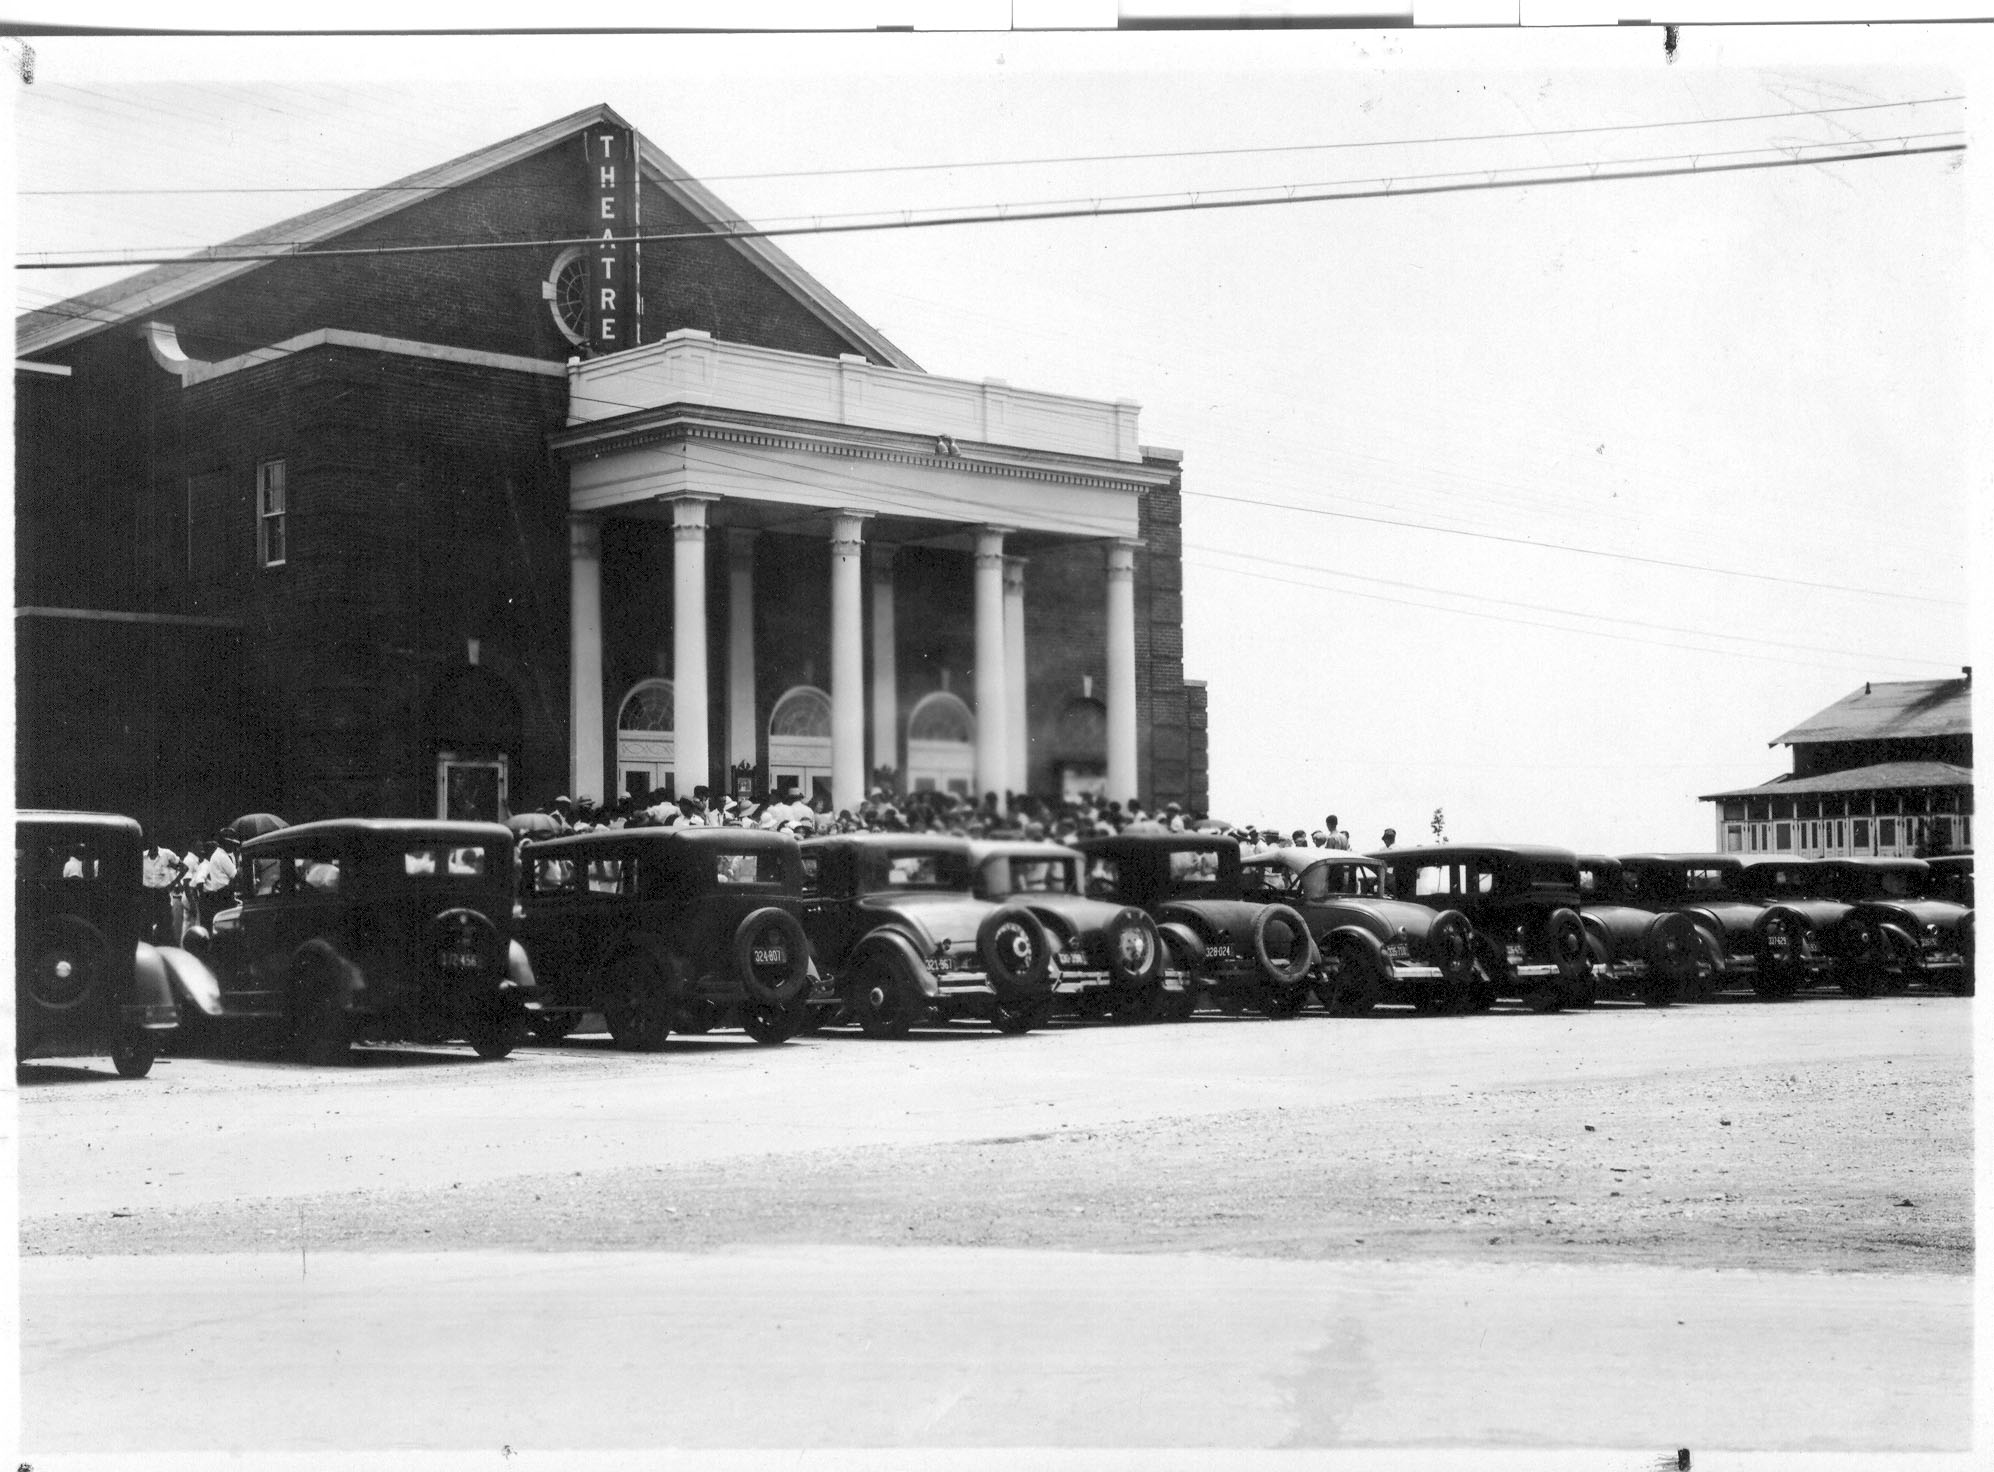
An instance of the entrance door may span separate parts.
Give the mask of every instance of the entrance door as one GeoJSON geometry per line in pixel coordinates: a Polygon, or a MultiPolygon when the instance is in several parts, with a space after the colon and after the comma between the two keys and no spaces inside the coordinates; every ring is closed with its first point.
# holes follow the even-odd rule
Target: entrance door
{"type": "Polygon", "coordinates": [[[444,820],[502,821],[507,814],[507,762],[505,757],[460,759],[451,751],[438,754],[436,775],[437,817],[444,820]]]}
{"type": "Polygon", "coordinates": [[[940,790],[975,798],[975,716],[960,698],[948,692],[933,692],[915,704],[908,716],[908,787],[910,791],[940,790]]]}
{"type": "Polygon", "coordinates": [[[652,793],[675,798],[674,691],[670,681],[652,678],[631,687],[619,710],[617,726],[617,787],[620,794],[643,796],[652,793]]]}
{"type": "Polygon", "coordinates": [[[815,686],[797,686],[784,693],[774,706],[769,723],[769,756],[771,792],[800,798],[816,806],[829,806],[832,759],[830,696],[815,686]]]}

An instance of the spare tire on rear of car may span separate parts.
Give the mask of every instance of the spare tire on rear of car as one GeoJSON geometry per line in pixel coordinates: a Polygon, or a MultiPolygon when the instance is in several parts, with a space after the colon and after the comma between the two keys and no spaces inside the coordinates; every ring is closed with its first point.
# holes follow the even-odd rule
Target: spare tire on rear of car
{"type": "Polygon", "coordinates": [[[1152,980],[1162,970],[1162,941],[1154,921],[1142,909],[1125,907],[1112,916],[1103,928],[1102,941],[1106,954],[1106,965],[1112,979],[1119,985],[1136,986],[1152,980]]]}
{"type": "Polygon", "coordinates": [[[1003,905],[989,913],[978,928],[976,947],[993,986],[1000,995],[1041,990],[1050,969],[1052,946],[1049,936],[1037,917],[1022,905],[1003,905]]]}
{"type": "Polygon", "coordinates": [[[737,928],[731,945],[735,972],[751,1000],[781,1006],[793,1001],[809,986],[810,960],[808,941],[799,919],[787,909],[767,905],[748,914],[737,928]]]}
{"type": "Polygon", "coordinates": [[[1250,943],[1254,958],[1271,981],[1291,987],[1307,980],[1314,956],[1314,946],[1303,917],[1290,906],[1273,903],[1262,908],[1252,919],[1250,943]]]}
{"type": "Polygon", "coordinates": [[[1436,916],[1428,932],[1427,945],[1432,961],[1449,980],[1465,984],[1473,980],[1475,965],[1473,924],[1460,910],[1446,910],[1436,916]]]}

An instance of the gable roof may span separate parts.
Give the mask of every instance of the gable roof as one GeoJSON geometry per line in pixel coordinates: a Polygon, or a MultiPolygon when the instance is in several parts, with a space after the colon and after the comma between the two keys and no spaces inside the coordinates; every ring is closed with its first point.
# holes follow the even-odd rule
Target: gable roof
{"type": "Polygon", "coordinates": [[[1869,683],[1774,739],[1769,745],[1865,740],[1912,739],[1971,734],[1971,677],[1953,679],[1869,683]]]}
{"type": "MultiPolygon", "coordinates": [[[[323,243],[539,153],[593,124],[631,126],[604,103],[596,105],[373,190],[357,194],[249,233],[180,262],[154,268],[87,293],[18,316],[16,355],[29,358],[130,321],[141,320],[163,307],[256,270],[269,261],[216,259],[210,252],[261,246],[323,243]]],[[[828,325],[892,366],[922,372],[918,365],[769,240],[760,238],[729,237],[726,241],[828,325]]],[[[741,225],[741,218],[651,142],[638,132],[640,171],[699,222],[719,229],[741,225]]]]}
{"type": "Polygon", "coordinates": [[[1786,774],[1757,786],[1700,795],[1699,801],[1751,796],[1787,796],[1873,790],[1894,790],[1972,786],[1973,769],[1939,761],[1906,761],[1877,764],[1801,778],[1786,774]]]}

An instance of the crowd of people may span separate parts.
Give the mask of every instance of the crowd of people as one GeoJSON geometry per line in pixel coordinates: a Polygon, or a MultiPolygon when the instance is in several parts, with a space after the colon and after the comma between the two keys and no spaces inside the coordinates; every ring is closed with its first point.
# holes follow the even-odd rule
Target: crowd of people
{"type": "MultiPolygon", "coordinates": [[[[1169,801],[1153,809],[1096,796],[1050,799],[1029,794],[987,795],[980,803],[963,793],[931,789],[907,793],[877,784],[857,807],[834,811],[820,799],[815,805],[794,791],[729,798],[698,786],[691,796],[675,799],[657,794],[627,797],[602,808],[588,798],[558,797],[542,812],[560,832],[662,825],[749,827],[786,832],[802,837],[861,832],[943,833],[957,836],[1038,839],[1061,843],[1118,833],[1205,831],[1235,837],[1249,854],[1288,846],[1349,850],[1353,840],[1331,813],[1317,829],[1228,824],[1169,801]]],[[[1396,844],[1396,830],[1386,828],[1379,846],[1389,849],[1396,844]]]]}

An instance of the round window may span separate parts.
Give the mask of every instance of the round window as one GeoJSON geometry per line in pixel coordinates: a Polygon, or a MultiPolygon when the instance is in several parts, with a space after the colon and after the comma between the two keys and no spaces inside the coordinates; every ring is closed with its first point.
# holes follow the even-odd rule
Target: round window
{"type": "Polygon", "coordinates": [[[585,342],[587,327],[586,307],[588,279],[587,263],[580,247],[569,247],[557,257],[543,286],[543,292],[556,325],[569,342],[578,346],[585,342]]]}

